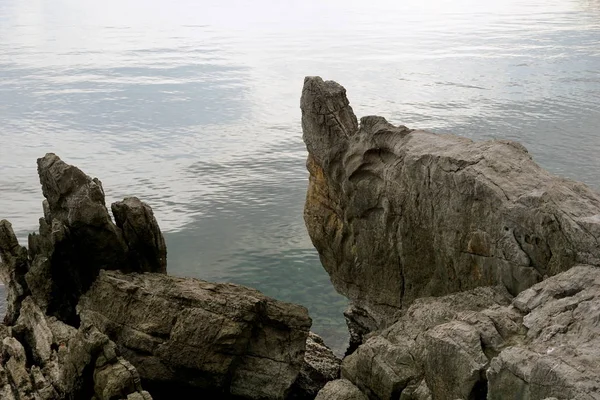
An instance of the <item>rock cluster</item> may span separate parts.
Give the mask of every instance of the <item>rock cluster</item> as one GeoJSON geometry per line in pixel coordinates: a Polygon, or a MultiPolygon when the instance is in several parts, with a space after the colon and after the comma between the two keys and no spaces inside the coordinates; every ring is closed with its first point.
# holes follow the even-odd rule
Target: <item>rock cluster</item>
{"type": "Polygon", "coordinates": [[[135,197],[112,204],[113,221],[106,207],[101,183],[51,153],[38,160],[38,171],[45,199],[39,232],[29,236],[29,249],[20,246],[8,221],[0,221],[0,274],[7,287],[7,314],[0,330],[0,399],[36,399],[154,400],[170,398],[176,393],[183,398],[264,399],[313,398],[326,382],[339,376],[340,362],[316,335],[309,332],[311,321],[304,307],[274,300],[253,289],[231,284],[216,284],[195,279],[171,277],[166,274],[166,245],[151,208],[135,197]]]}
{"type": "Polygon", "coordinates": [[[358,124],[341,85],[314,77],[305,80],[301,104],[310,178],[304,215],[309,234],[336,289],[352,301],[345,313],[352,341],[343,360],[338,359],[317,335],[310,332],[311,320],[305,307],[278,301],[244,286],[167,276],[166,244],[151,208],[134,196],[113,204],[108,212],[101,182],[50,153],[37,161],[44,199],[39,233],[30,235],[28,248],[20,246],[9,222],[0,220],[0,278],[6,283],[6,317],[0,327],[0,398],[11,400],[158,400],[176,398],[283,400],[500,400],[504,399],[549,400],[600,400],[600,196],[581,184],[553,177],[534,163],[521,144],[501,141],[482,142],[393,126],[381,117],[364,117],[358,124]]]}
{"type": "Polygon", "coordinates": [[[363,117],[358,124],[342,85],[316,77],[306,77],[301,100],[303,137],[309,153],[307,163],[310,175],[304,218],[311,238],[336,289],[352,301],[345,313],[352,341],[342,364],[341,379],[328,383],[317,395],[318,399],[476,400],[481,399],[600,399],[600,242],[600,196],[582,184],[554,177],[535,164],[525,148],[518,143],[503,141],[474,142],[461,137],[435,134],[392,125],[381,117],[363,117]]]}
{"type": "Polygon", "coordinates": [[[389,327],[373,334],[352,354],[344,359],[342,366],[342,376],[373,399],[403,399],[407,400],[444,399],[479,399],[498,400],[510,398],[527,399],[595,399],[600,397],[600,325],[597,320],[600,313],[600,268],[581,265],[543,281],[514,298],[502,287],[479,288],[442,297],[418,299],[389,327]]]}

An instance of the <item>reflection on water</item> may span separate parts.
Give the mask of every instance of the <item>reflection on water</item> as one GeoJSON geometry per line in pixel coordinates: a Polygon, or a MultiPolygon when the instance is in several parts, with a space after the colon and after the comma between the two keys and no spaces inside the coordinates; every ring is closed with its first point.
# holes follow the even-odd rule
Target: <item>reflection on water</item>
{"type": "Polygon", "coordinates": [[[340,350],[346,334],[341,313],[346,301],[334,292],[304,230],[302,210],[307,181],[298,103],[304,75],[319,75],[345,84],[357,115],[379,114],[396,123],[443,132],[453,132],[476,139],[500,138],[521,140],[540,164],[558,174],[579,179],[599,189],[600,113],[600,4],[597,0],[417,1],[308,0],[301,2],[215,0],[78,2],[73,0],[0,0],[0,217],[10,219],[22,240],[35,227],[42,207],[34,160],[50,150],[103,181],[109,202],[134,194],[152,204],[169,246],[170,273],[247,284],[278,298],[307,305],[314,320],[314,329],[340,350]]]}

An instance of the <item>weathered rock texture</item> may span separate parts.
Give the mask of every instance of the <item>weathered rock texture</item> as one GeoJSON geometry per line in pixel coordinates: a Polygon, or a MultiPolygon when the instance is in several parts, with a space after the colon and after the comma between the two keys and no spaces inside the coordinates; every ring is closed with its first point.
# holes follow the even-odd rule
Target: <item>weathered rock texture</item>
{"type": "Polygon", "coordinates": [[[198,280],[172,277],[161,274],[125,274],[115,271],[107,272],[103,271],[80,302],[80,313],[83,322],[97,327],[115,342],[126,359],[134,365],[152,393],[168,393],[174,386],[190,395],[210,393],[214,396],[237,396],[254,399],[284,399],[302,366],[311,321],[304,307],[277,301],[267,297],[255,290],[232,284],[215,284],[198,280]]]}
{"type": "Polygon", "coordinates": [[[7,285],[8,301],[5,325],[0,325],[0,339],[4,339],[0,354],[0,398],[22,400],[58,399],[137,400],[159,399],[182,398],[232,398],[284,400],[295,389],[300,396],[313,398],[326,381],[338,377],[340,362],[315,335],[308,340],[309,352],[305,354],[311,321],[305,308],[271,299],[255,290],[232,284],[214,284],[198,280],[166,276],[166,244],[150,207],[134,197],[112,204],[114,224],[106,208],[102,185],[75,167],[66,164],[52,153],[37,161],[44,197],[44,217],[40,219],[40,232],[29,236],[29,251],[19,245],[9,222],[0,220],[0,276],[7,285]]]}
{"type": "Polygon", "coordinates": [[[398,322],[384,330],[373,334],[351,355],[345,358],[342,365],[342,377],[349,380],[371,399],[434,400],[457,399],[505,399],[512,398],[538,400],[553,397],[560,399],[600,399],[600,325],[598,321],[600,306],[600,269],[590,266],[576,266],[568,271],[548,279],[523,292],[513,300],[503,287],[487,287],[435,298],[420,298],[403,312],[398,322]]]}
{"type": "Polygon", "coordinates": [[[15,325],[11,327],[0,325],[0,335],[3,339],[0,361],[0,398],[6,400],[41,400],[86,399],[107,400],[125,399],[152,400],[150,394],[142,390],[140,378],[135,368],[127,361],[120,356],[115,344],[93,326],[83,325],[76,329],[52,317],[46,317],[30,296],[23,300],[20,315],[15,325]]]}
{"type": "Polygon", "coordinates": [[[327,382],[337,379],[339,377],[341,360],[336,356],[331,349],[326,346],[322,338],[312,332],[310,332],[306,342],[306,348],[303,365],[291,391],[290,399],[314,399],[318,392],[324,387],[327,382]]]}
{"type": "Polygon", "coordinates": [[[513,296],[549,276],[565,271],[578,263],[600,265],[600,196],[582,184],[554,177],[534,163],[525,148],[514,142],[498,141],[476,142],[456,136],[442,135],[392,126],[382,117],[363,117],[359,125],[346,97],[345,89],[336,83],[309,76],[305,81],[301,101],[303,135],[309,154],[307,164],[310,180],[305,209],[305,220],[311,238],[336,289],[353,301],[355,309],[361,309],[380,326],[394,320],[390,316],[420,297],[446,294],[489,285],[504,285],[513,296]]]}
{"type": "Polygon", "coordinates": [[[344,379],[341,379],[333,381],[326,384],[324,388],[320,391],[314,400],[368,400],[367,396],[363,394],[360,390],[349,381],[344,379]]]}
{"type": "MultiPolygon", "coordinates": [[[[29,256],[31,263],[24,277],[26,288],[45,312],[73,325],[78,324],[75,308],[79,298],[90,286],[101,269],[113,270],[117,269],[129,272],[166,272],[166,245],[150,207],[133,197],[112,205],[117,224],[113,223],[106,207],[104,193],[101,182],[97,178],[92,179],[76,167],[66,164],[54,153],[38,159],[38,172],[44,196],[44,217],[40,219],[39,234],[32,234],[29,238],[29,256]]],[[[6,322],[10,323],[16,316],[15,312],[8,314],[6,322]]]]}

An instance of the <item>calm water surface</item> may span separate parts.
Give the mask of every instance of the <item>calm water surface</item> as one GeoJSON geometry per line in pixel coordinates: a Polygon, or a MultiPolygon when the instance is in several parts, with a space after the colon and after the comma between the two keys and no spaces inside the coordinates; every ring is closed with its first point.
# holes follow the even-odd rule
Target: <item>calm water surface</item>
{"type": "Polygon", "coordinates": [[[0,218],[9,218],[22,241],[37,226],[42,197],[37,177],[35,159],[51,151],[103,181],[109,203],[134,194],[151,204],[168,241],[170,274],[251,285],[274,297],[307,305],[314,320],[313,329],[338,350],[343,348],[346,335],[341,313],[347,302],[334,292],[306,233],[301,215],[307,182],[305,147],[301,140],[299,100],[304,75],[320,75],[344,84],[357,115],[381,114],[394,123],[444,132],[453,132],[476,139],[502,138],[522,141],[540,164],[559,175],[578,179],[600,189],[600,0],[428,0],[383,1],[177,0],[107,0],[99,2],[72,0],[0,0],[0,218]]]}

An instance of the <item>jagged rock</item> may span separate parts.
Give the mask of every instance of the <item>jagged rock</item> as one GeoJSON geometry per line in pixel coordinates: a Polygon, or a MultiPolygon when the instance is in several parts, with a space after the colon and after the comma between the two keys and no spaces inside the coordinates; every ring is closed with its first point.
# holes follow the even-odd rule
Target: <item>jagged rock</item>
{"type": "Polygon", "coordinates": [[[499,312],[510,305],[511,297],[503,287],[495,288],[486,287],[437,298],[433,297],[418,299],[404,312],[396,323],[376,335],[370,337],[352,354],[344,359],[342,366],[342,377],[348,379],[371,397],[381,399],[399,398],[406,399],[423,399],[416,395],[408,396],[408,393],[431,393],[434,399],[471,398],[470,395],[485,388],[480,382],[488,362],[486,354],[497,353],[504,342],[497,329],[506,334],[517,329],[515,320],[521,315],[506,311],[507,318],[495,317],[499,312]]]}
{"type": "Polygon", "coordinates": [[[339,379],[327,383],[319,392],[315,399],[316,400],[368,400],[368,397],[361,392],[357,387],[347,380],[343,379],[339,379]]]}
{"type": "Polygon", "coordinates": [[[355,351],[358,346],[364,342],[365,336],[378,329],[378,323],[367,311],[360,308],[353,304],[349,304],[346,310],[344,311],[344,315],[349,333],[349,344],[345,354],[348,355],[355,351]]]}
{"type": "Polygon", "coordinates": [[[102,271],[88,293],[82,297],[79,307],[82,322],[96,326],[116,343],[124,357],[136,367],[145,385],[156,398],[167,397],[176,388],[191,397],[207,393],[222,398],[230,395],[253,399],[282,399],[287,395],[301,368],[311,321],[304,307],[277,301],[267,297],[255,290],[232,284],[215,284],[193,279],[176,278],[160,274],[125,274],[115,271],[102,271]]]}
{"type": "Polygon", "coordinates": [[[30,296],[23,300],[20,315],[15,325],[9,328],[3,327],[2,356],[0,360],[0,398],[5,399],[15,398],[19,400],[30,399],[40,400],[83,399],[93,397],[98,400],[124,399],[131,394],[137,393],[145,399],[151,399],[148,393],[142,390],[141,381],[135,368],[120,356],[115,344],[93,326],[87,325],[76,329],[65,324],[54,317],[46,318],[30,296]]]}
{"type": "Polygon", "coordinates": [[[324,387],[327,382],[337,379],[339,377],[341,361],[316,333],[310,332],[306,343],[306,347],[303,364],[295,383],[291,390],[291,395],[287,399],[314,399],[318,392],[324,387]]]}
{"type": "Polygon", "coordinates": [[[310,179],[305,208],[305,220],[310,236],[335,287],[375,320],[379,329],[394,321],[392,316],[420,297],[446,294],[482,286],[504,285],[514,296],[548,276],[564,271],[579,263],[600,265],[600,196],[584,185],[555,177],[538,166],[519,143],[503,141],[476,142],[457,136],[441,135],[394,126],[381,117],[363,117],[358,125],[342,85],[316,77],[309,77],[305,79],[301,102],[303,135],[309,154],[307,163],[310,179]]]}
{"type": "Polygon", "coordinates": [[[134,271],[141,272],[159,272],[166,273],[167,262],[166,255],[166,245],[164,239],[157,222],[150,207],[135,197],[129,197],[120,202],[113,203],[111,207],[115,220],[116,225],[121,229],[129,250],[129,263],[134,271]]]}
{"type": "Polygon", "coordinates": [[[20,307],[22,300],[29,294],[29,290],[25,278],[29,265],[27,251],[25,247],[20,246],[10,223],[3,219],[0,223],[0,278],[5,284],[5,288],[7,296],[6,303],[6,313],[4,319],[4,323],[9,325],[15,322],[18,317],[20,307]]]}
{"type": "Polygon", "coordinates": [[[371,399],[432,400],[459,399],[475,400],[480,399],[497,400],[511,398],[538,400],[554,397],[561,399],[595,399],[600,393],[600,328],[598,321],[600,306],[600,269],[592,266],[578,266],[548,279],[523,292],[513,300],[503,287],[491,288],[480,288],[436,298],[420,298],[404,311],[396,323],[383,330],[370,334],[365,343],[342,362],[342,377],[349,380],[371,399]]]}
{"type": "Polygon", "coordinates": [[[50,153],[38,160],[38,171],[43,193],[46,199],[43,203],[44,217],[40,219],[39,234],[29,235],[29,258],[26,250],[19,246],[9,223],[5,221],[0,222],[0,256],[3,261],[0,272],[4,281],[8,282],[9,302],[5,322],[10,325],[17,319],[20,301],[30,293],[45,314],[54,316],[71,325],[77,326],[78,320],[75,309],[80,296],[89,288],[101,269],[135,272],[166,272],[166,247],[163,237],[150,207],[136,198],[128,198],[111,206],[117,223],[113,223],[105,205],[104,193],[101,182],[97,178],[92,179],[76,167],[66,164],[56,155],[50,153]]]}
{"type": "Polygon", "coordinates": [[[583,400],[600,398],[600,269],[587,266],[577,266],[566,272],[548,279],[521,293],[513,302],[514,306],[524,314],[523,324],[527,329],[527,335],[523,341],[503,350],[497,358],[493,359],[487,373],[489,384],[488,399],[493,400],[505,399],[514,393],[521,393],[522,397],[532,400],[550,398],[583,400]]]}

